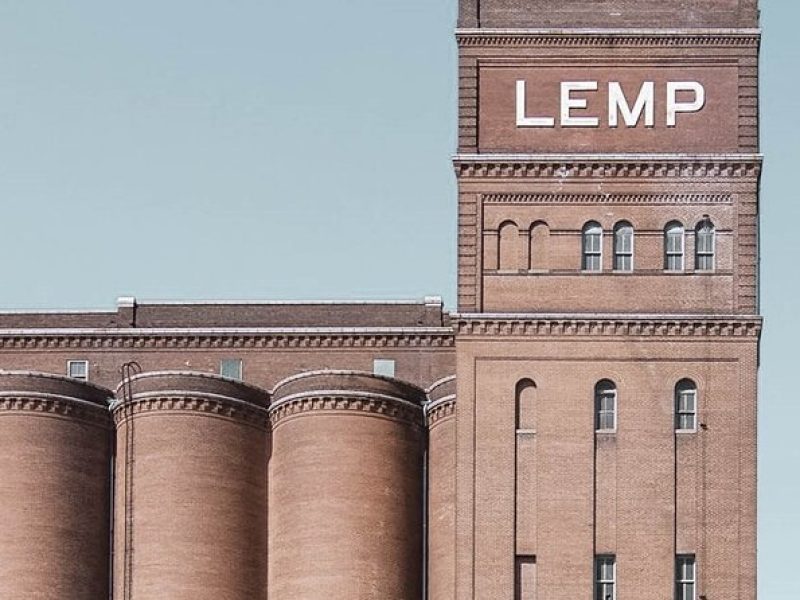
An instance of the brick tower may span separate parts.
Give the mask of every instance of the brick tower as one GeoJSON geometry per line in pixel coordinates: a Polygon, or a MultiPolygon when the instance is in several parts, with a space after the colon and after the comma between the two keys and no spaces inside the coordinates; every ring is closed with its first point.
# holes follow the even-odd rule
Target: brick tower
{"type": "Polygon", "coordinates": [[[454,162],[459,192],[459,313],[455,315],[457,359],[455,593],[457,600],[666,600],[753,600],[756,596],[756,407],[758,350],[761,321],[758,315],[758,199],[761,159],[758,153],[758,0],[461,0],[459,20],[459,147],[454,162]]]}

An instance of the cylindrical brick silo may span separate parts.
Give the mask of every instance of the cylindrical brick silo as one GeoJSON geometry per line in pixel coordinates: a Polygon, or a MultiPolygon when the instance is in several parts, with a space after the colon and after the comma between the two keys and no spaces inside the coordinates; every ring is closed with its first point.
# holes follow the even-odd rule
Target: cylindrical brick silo
{"type": "Polygon", "coordinates": [[[268,448],[267,392],[243,383],[207,374],[178,372],[155,372],[136,375],[119,385],[113,415],[117,428],[117,453],[115,469],[114,600],[266,600],[267,537],[266,506],[268,448]]]}
{"type": "Polygon", "coordinates": [[[0,372],[0,598],[8,600],[95,600],[108,598],[109,581],[111,422],[108,403],[112,396],[111,391],[83,382],[48,374],[25,372],[0,372]]]}
{"type": "Polygon", "coordinates": [[[276,385],[270,410],[273,449],[270,467],[269,546],[269,600],[419,600],[422,596],[423,540],[423,459],[426,440],[422,405],[425,399],[424,390],[391,378],[346,371],[317,371],[290,378],[276,385]]]}
{"type": "Polygon", "coordinates": [[[428,541],[428,568],[427,579],[429,600],[455,600],[455,552],[456,446],[456,422],[455,418],[456,396],[456,384],[455,375],[436,382],[428,391],[429,402],[425,408],[429,435],[428,458],[428,541]]]}

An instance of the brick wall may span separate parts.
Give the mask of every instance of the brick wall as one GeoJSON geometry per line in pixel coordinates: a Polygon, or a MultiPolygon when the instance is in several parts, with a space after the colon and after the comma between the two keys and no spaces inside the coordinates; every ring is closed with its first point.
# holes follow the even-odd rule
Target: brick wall
{"type": "Polygon", "coordinates": [[[757,0],[628,0],[561,0],[557,2],[550,0],[462,0],[460,4],[459,27],[505,28],[532,27],[595,27],[624,28],[647,27],[679,28],[684,27],[702,28],[707,27],[756,27],[758,23],[757,0]]]}

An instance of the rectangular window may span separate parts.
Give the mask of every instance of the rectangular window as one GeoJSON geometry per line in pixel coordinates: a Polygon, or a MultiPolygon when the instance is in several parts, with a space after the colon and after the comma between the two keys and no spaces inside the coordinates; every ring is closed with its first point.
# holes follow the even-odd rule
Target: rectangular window
{"type": "Polygon", "coordinates": [[[373,374],[378,375],[393,377],[395,376],[395,361],[390,359],[373,359],[373,374]]]}
{"type": "Polygon", "coordinates": [[[697,236],[697,255],[696,266],[697,270],[714,270],[714,240],[712,236],[705,234],[701,234],[697,236]]]}
{"type": "Polygon", "coordinates": [[[696,588],[696,563],[694,555],[678,555],[676,558],[676,600],[695,600],[696,588]]]}
{"type": "Polygon", "coordinates": [[[243,363],[241,359],[224,359],[220,361],[220,375],[229,379],[242,380],[243,368],[243,363]]]}
{"type": "Polygon", "coordinates": [[[536,568],[536,557],[531,555],[518,555],[515,559],[515,600],[536,600],[536,587],[537,583],[536,579],[537,575],[536,568]]]}
{"type": "Polygon", "coordinates": [[[589,271],[602,271],[602,235],[601,231],[589,231],[584,236],[583,269],[589,271]]]}
{"type": "Polygon", "coordinates": [[[595,600],[616,600],[615,591],[616,567],[615,555],[600,555],[595,558],[595,600]]]}
{"type": "Polygon", "coordinates": [[[589,271],[601,271],[601,255],[597,254],[587,254],[585,257],[584,270],[589,271]]]}
{"type": "Polygon", "coordinates": [[[89,364],[87,360],[69,360],[67,363],[67,376],[74,379],[84,381],[88,381],[89,369],[89,364]]]}
{"type": "Polygon", "coordinates": [[[615,255],[615,264],[614,268],[618,271],[624,271],[628,272],[633,270],[633,254],[621,254],[619,253],[615,255]]]}
{"type": "Polygon", "coordinates": [[[665,269],[669,271],[683,271],[684,267],[684,233],[682,228],[676,228],[668,229],[666,236],[665,259],[665,269]]]}
{"type": "Polygon", "coordinates": [[[698,255],[697,270],[706,271],[710,271],[714,269],[714,264],[713,255],[707,255],[698,255]]]}
{"type": "Polygon", "coordinates": [[[676,422],[676,427],[678,430],[693,431],[696,429],[696,389],[683,389],[677,391],[676,422]]]}
{"type": "Polygon", "coordinates": [[[683,254],[668,254],[666,262],[666,270],[671,271],[683,271],[683,254]]]}
{"type": "Polygon", "coordinates": [[[610,386],[596,391],[596,429],[599,431],[612,431],[616,429],[616,389],[610,386]]]}
{"type": "Polygon", "coordinates": [[[618,271],[633,271],[633,255],[634,231],[631,225],[624,225],[616,228],[615,235],[614,269],[618,271]]]}

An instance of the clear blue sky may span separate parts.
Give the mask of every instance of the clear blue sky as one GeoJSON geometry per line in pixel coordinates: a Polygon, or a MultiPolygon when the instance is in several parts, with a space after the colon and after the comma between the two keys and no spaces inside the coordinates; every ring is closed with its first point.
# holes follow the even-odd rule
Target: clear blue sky
{"type": "MultiPolygon", "coordinates": [[[[307,2],[143,0],[126,6],[99,0],[2,0],[0,10],[0,308],[112,308],[116,296],[130,293],[142,298],[241,298],[245,299],[404,298],[441,293],[452,307],[455,293],[455,186],[449,160],[455,146],[455,0],[314,0],[307,2]]],[[[762,353],[760,547],[760,598],[768,600],[800,599],[800,573],[793,553],[800,535],[800,404],[791,374],[797,371],[795,349],[800,335],[797,266],[800,205],[791,178],[800,163],[800,47],[795,26],[800,22],[800,3],[789,0],[762,0],[764,39],[762,61],[762,138],[766,161],[762,200],[762,299],[767,325],[762,353]]]]}

